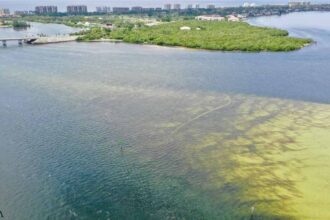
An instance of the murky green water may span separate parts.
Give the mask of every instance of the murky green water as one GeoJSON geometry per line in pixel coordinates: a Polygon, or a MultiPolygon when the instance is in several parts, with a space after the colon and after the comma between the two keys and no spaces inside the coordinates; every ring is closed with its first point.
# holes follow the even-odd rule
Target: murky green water
{"type": "MultiPolygon", "coordinates": [[[[319,39],[318,44],[300,51],[291,53],[224,53],[121,44],[98,43],[94,44],[72,43],[20,48],[14,45],[0,51],[0,209],[7,219],[239,219],[329,219],[329,191],[330,93],[329,58],[329,28],[298,28],[289,27],[296,34],[309,35],[319,39]]],[[[325,15],[309,14],[315,18],[325,15]]],[[[290,21],[299,15],[286,18],[290,21]]]]}

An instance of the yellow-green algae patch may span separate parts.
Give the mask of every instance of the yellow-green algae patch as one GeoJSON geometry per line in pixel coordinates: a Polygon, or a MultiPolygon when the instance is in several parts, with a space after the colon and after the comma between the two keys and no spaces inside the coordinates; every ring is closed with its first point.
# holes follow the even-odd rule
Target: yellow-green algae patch
{"type": "MultiPolygon", "coordinates": [[[[248,96],[184,91],[161,88],[138,87],[134,86],[94,81],[79,80],[67,77],[35,75],[33,76],[15,75],[9,77],[27,81],[29,85],[37,87],[66,103],[84,108],[74,108],[73,112],[82,109],[88,118],[110,124],[115,128],[117,133],[133,146],[129,150],[139,155],[139,161],[156,161],[154,182],[159,182],[161,187],[168,188],[167,181],[172,182],[181,194],[181,203],[189,212],[191,203],[204,216],[215,216],[226,215],[226,219],[247,219],[253,206],[255,219],[330,219],[330,186],[330,159],[330,105],[325,105],[268,98],[260,98],[248,96]],[[185,185],[174,180],[184,178],[185,185]]],[[[157,187],[156,191],[164,190],[157,187]]]]}
{"type": "MultiPolygon", "coordinates": [[[[250,207],[254,207],[254,215],[267,219],[330,219],[330,186],[330,158],[330,106],[298,102],[284,101],[273,99],[250,98],[246,101],[241,102],[230,122],[226,122],[227,130],[231,130],[230,134],[226,131],[211,131],[200,138],[199,142],[190,146],[186,146],[186,153],[194,156],[188,157],[188,163],[193,169],[208,173],[203,187],[210,188],[218,188],[219,192],[230,185],[238,188],[232,194],[232,199],[237,199],[242,205],[236,209],[241,210],[246,210],[250,207]]],[[[223,199],[219,194],[219,200],[223,199]]],[[[204,123],[210,120],[205,119],[204,123]]]]}

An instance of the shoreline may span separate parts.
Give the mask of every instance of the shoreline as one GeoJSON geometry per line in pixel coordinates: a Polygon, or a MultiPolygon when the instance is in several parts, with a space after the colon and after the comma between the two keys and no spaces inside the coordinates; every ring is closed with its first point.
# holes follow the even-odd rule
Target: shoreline
{"type": "Polygon", "coordinates": [[[101,39],[86,41],[79,41],[77,36],[55,37],[49,36],[51,37],[41,37],[39,38],[35,41],[29,44],[30,45],[37,45],[56,44],[72,42],[83,43],[115,43],[113,44],[121,43],[125,44],[141,46],[145,46],[159,48],[178,49],[196,51],[216,52],[229,53],[283,53],[294,52],[298,51],[307,47],[309,47],[317,43],[318,42],[312,41],[311,43],[305,44],[301,47],[297,49],[288,51],[275,51],[265,50],[255,51],[233,50],[223,50],[213,49],[197,48],[193,48],[182,46],[161,45],[146,43],[138,43],[126,42],[122,40],[114,39],[101,39]]]}
{"type": "Polygon", "coordinates": [[[113,44],[119,43],[131,45],[144,46],[157,48],[162,49],[179,49],[193,51],[197,52],[198,51],[210,52],[233,53],[245,53],[249,54],[266,53],[287,53],[296,52],[303,49],[311,46],[317,43],[318,42],[313,41],[310,43],[305,45],[298,49],[289,51],[271,51],[267,50],[257,51],[250,51],[234,50],[228,51],[230,50],[217,50],[198,48],[192,48],[181,46],[160,45],[144,43],[136,43],[126,42],[122,40],[110,39],[105,39],[101,40],[83,41],[75,41],[78,43],[115,43],[113,44]]]}
{"type": "Polygon", "coordinates": [[[217,21],[211,22],[191,20],[180,21],[165,23],[161,25],[150,27],[143,27],[132,30],[120,29],[109,32],[104,32],[102,28],[94,28],[80,36],[78,41],[85,42],[122,42],[141,45],[152,45],[164,47],[179,48],[183,48],[197,50],[234,52],[286,52],[299,50],[313,43],[313,39],[298,37],[290,37],[288,31],[270,27],[263,27],[252,25],[247,22],[239,22],[217,21]],[[188,27],[189,31],[182,31],[181,27],[188,27]]]}
{"type": "Polygon", "coordinates": [[[88,43],[89,42],[93,43],[94,42],[98,42],[103,43],[101,42],[116,43],[127,43],[122,40],[114,39],[96,39],[98,40],[83,41],[76,40],[78,41],[76,42],[84,42],[88,43]]]}
{"type": "MultiPolygon", "coordinates": [[[[141,43],[127,42],[123,40],[115,39],[105,39],[107,38],[99,39],[82,41],[78,40],[79,36],[70,35],[65,37],[57,37],[53,36],[47,37],[42,37],[38,38],[35,42],[31,43],[31,45],[56,44],[55,43],[75,42],[96,43],[100,42],[101,43],[120,43],[133,44],[142,46],[146,46],[162,48],[175,48],[188,50],[199,51],[217,52],[246,53],[271,53],[286,52],[284,53],[298,51],[307,47],[317,44],[312,38],[310,43],[307,43],[298,48],[291,50],[254,50],[256,51],[250,50],[228,50],[216,49],[198,48],[182,46],[168,45],[161,45],[150,43],[141,43]]],[[[260,26],[249,22],[250,19],[254,19],[255,17],[244,19],[244,22],[252,26],[264,27],[271,28],[275,28],[270,26],[260,26]]],[[[282,15],[260,16],[261,17],[279,17],[288,15],[287,13],[282,15]]],[[[293,12],[288,14],[301,13],[311,13],[309,12],[293,12]]],[[[11,28],[13,27],[7,26],[0,26],[0,28],[11,28]]],[[[330,13],[330,12],[321,11],[317,13],[330,13]]],[[[46,23],[49,24],[59,24],[57,23],[46,23]]],[[[293,38],[299,38],[298,36],[293,38]]]]}
{"type": "Polygon", "coordinates": [[[78,36],[67,36],[63,37],[41,37],[39,38],[35,41],[30,44],[35,45],[52,44],[59,43],[72,42],[77,41],[78,36]]]}

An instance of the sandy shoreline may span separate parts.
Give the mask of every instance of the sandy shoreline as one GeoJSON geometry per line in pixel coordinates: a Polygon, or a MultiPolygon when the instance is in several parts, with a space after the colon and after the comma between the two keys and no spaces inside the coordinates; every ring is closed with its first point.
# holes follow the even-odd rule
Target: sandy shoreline
{"type": "Polygon", "coordinates": [[[31,43],[35,45],[39,44],[43,44],[60,43],[76,41],[78,37],[79,36],[63,36],[59,37],[55,36],[56,37],[41,37],[36,40],[37,41],[35,41],[31,43]]]}

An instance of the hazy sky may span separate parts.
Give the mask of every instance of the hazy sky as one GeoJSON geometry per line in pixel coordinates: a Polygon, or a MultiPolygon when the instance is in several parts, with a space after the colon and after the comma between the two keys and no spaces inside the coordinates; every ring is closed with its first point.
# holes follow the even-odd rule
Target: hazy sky
{"type": "MultiPolygon", "coordinates": [[[[290,0],[0,0],[0,8],[9,8],[12,10],[32,10],[37,5],[57,5],[59,8],[59,10],[64,10],[67,5],[72,4],[85,4],[89,6],[89,11],[95,10],[95,7],[100,5],[119,6],[134,6],[136,5],[148,7],[148,6],[153,7],[162,7],[166,3],[181,3],[183,7],[188,4],[200,4],[201,6],[205,6],[208,4],[214,4],[218,6],[235,6],[243,4],[245,2],[254,2],[258,4],[268,4],[266,3],[275,4],[285,4],[290,0]]],[[[330,3],[330,0],[315,0],[311,2],[323,2],[330,3]]]]}

